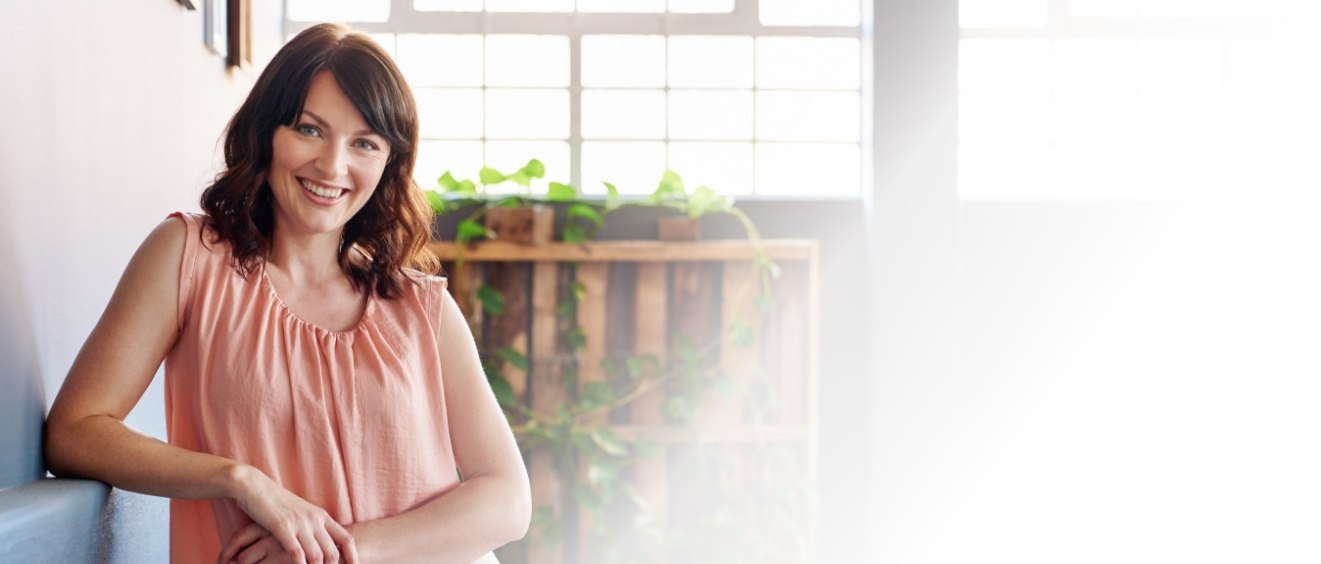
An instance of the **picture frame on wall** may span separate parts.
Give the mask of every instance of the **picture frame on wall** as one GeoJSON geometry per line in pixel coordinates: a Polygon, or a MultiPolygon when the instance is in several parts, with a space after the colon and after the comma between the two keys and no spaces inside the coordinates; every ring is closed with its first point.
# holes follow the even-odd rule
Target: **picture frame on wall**
{"type": "Polygon", "coordinates": [[[211,51],[225,58],[228,66],[243,66],[251,63],[251,36],[249,20],[250,0],[195,0],[202,5],[204,24],[204,42],[211,51]]]}

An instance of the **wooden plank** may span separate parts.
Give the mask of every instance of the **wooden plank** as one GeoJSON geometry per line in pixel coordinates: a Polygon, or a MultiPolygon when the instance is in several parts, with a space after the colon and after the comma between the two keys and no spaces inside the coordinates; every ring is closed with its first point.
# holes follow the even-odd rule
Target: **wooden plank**
{"type": "MultiPolygon", "coordinates": [[[[635,300],[634,353],[641,356],[649,355],[661,362],[665,359],[668,323],[666,299],[667,295],[666,266],[662,263],[641,263],[637,265],[635,300]]],[[[667,495],[666,448],[661,446],[652,457],[638,461],[635,472],[636,486],[641,497],[647,501],[653,520],[662,526],[667,523],[667,495]]],[[[630,414],[631,422],[643,430],[665,429],[665,419],[661,410],[666,394],[662,384],[640,396],[635,402],[630,414]]],[[[620,436],[627,436],[627,440],[634,441],[646,435],[624,432],[620,436]]],[[[623,429],[615,427],[617,434],[623,429]]]]}
{"type": "MultiPolygon", "coordinates": [[[[472,244],[463,249],[451,242],[431,242],[428,247],[444,260],[451,260],[460,255],[467,261],[485,262],[490,261],[534,261],[539,260],[593,262],[624,261],[640,262],[713,261],[753,260],[756,256],[756,247],[747,240],[722,240],[693,242],[625,241],[591,242],[570,244],[558,243],[530,246],[498,241],[488,241],[472,244]]],[[[814,249],[813,241],[788,239],[762,240],[762,248],[771,260],[801,261],[809,259],[814,249]]]]}
{"type": "Polygon", "coordinates": [[[761,393],[756,388],[763,379],[757,373],[759,363],[756,338],[762,326],[762,317],[756,302],[761,290],[757,278],[758,268],[752,261],[729,261],[723,267],[721,297],[721,323],[720,327],[721,351],[720,366],[722,375],[729,379],[732,395],[713,394],[709,397],[712,402],[704,412],[709,416],[702,421],[709,425],[734,426],[752,422],[753,410],[751,404],[761,393]]]}
{"type": "MultiPolygon", "coordinates": [[[[579,373],[580,397],[588,383],[602,383],[607,381],[606,376],[600,365],[606,353],[606,321],[608,317],[607,302],[609,275],[607,262],[579,264],[576,275],[577,280],[584,288],[584,296],[578,307],[578,324],[587,339],[584,348],[577,355],[579,373]]],[[[595,528],[594,514],[586,508],[578,507],[577,552],[580,560],[590,553],[590,548],[595,545],[593,532],[595,528]]],[[[608,412],[602,410],[582,419],[586,425],[606,425],[608,412]]],[[[587,465],[580,465],[579,481],[587,483],[587,465]]]]}
{"type": "MultiPolygon", "coordinates": [[[[533,264],[531,337],[531,390],[530,407],[535,412],[547,415],[554,414],[557,408],[567,402],[567,395],[561,380],[561,364],[558,346],[559,329],[556,309],[559,299],[560,267],[556,262],[540,261],[533,264]]],[[[558,521],[564,518],[566,490],[550,453],[544,449],[536,449],[528,453],[533,504],[534,510],[549,509],[551,519],[558,521]]],[[[559,564],[564,562],[563,543],[557,542],[551,547],[544,538],[533,538],[528,549],[528,561],[537,564],[559,564]]]]}
{"type": "Polygon", "coordinates": [[[525,371],[509,363],[493,359],[498,348],[507,347],[526,357],[528,349],[529,308],[531,263],[495,262],[485,264],[485,285],[495,289],[503,296],[504,302],[503,314],[497,315],[487,313],[485,321],[485,349],[481,352],[488,357],[488,362],[495,362],[512,387],[515,395],[521,403],[527,401],[528,375],[525,371]]]}

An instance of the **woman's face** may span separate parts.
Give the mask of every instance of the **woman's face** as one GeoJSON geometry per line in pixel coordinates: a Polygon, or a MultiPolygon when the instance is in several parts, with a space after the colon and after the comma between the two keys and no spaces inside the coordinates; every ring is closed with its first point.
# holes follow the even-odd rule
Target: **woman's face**
{"type": "Polygon", "coordinates": [[[267,179],[274,195],[276,230],[290,234],[339,233],[347,223],[370,199],[380,181],[391,151],[389,141],[371,130],[329,71],[322,71],[313,78],[302,113],[292,126],[281,126],[274,132],[272,161],[267,179]]]}

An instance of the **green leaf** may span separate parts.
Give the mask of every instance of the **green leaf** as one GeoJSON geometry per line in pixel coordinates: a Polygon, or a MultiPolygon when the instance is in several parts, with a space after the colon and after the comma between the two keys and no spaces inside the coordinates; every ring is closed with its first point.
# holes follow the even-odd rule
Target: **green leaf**
{"type": "Polygon", "coordinates": [[[733,200],[726,196],[720,196],[711,189],[705,186],[701,186],[688,196],[688,207],[687,214],[691,217],[700,217],[707,214],[726,211],[732,206],[733,200]]]}
{"type": "Polygon", "coordinates": [[[524,202],[522,198],[518,196],[506,196],[496,201],[494,205],[498,207],[503,207],[514,208],[522,206],[524,202]]]}
{"type": "Polygon", "coordinates": [[[571,351],[577,351],[582,349],[586,343],[586,337],[580,328],[575,326],[564,332],[565,347],[571,351]]]}
{"type": "Polygon", "coordinates": [[[587,240],[587,235],[582,226],[575,224],[567,224],[563,230],[563,241],[566,243],[579,243],[587,240]]]}
{"type": "Polygon", "coordinates": [[[566,210],[566,215],[570,218],[583,218],[595,224],[598,228],[603,225],[604,219],[596,209],[590,205],[581,203],[576,203],[568,206],[566,210]]]}
{"type": "Polygon", "coordinates": [[[488,285],[483,285],[477,289],[476,294],[481,303],[483,309],[487,314],[498,316],[504,314],[505,301],[503,296],[500,291],[493,287],[488,285]]]}
{"type": "Polygon", "coordinates": [[[427,190],[424,193],[433,210],[437,214],[442,214],[448,211],[449,204],[440,193],[434,190],[427,190]]]}
{"type": "Polygon", "coordinates": [[[595,444],[604,452],[613,456],[620,457],[628,456],[628,452],[626,447],[610,429],[606,428],[595,428],[590,432],[590,436],[595,444]]]}
{"type": "Polygon", "coordinates": [[[543,178],[545,174],[545,168],[543,163],[536,159],[530,159],[526,165],[519,170],[521,172],[532,178],[543,178]]]}
{"type": "Polygon", "coordinates": [[[587,486],[580,484],[575,484],[573,488],[573,496],[579,505],[594,511],[600,511],[603,505],[603,501],[599,494],[587,486]]]}
{"type": "Polygon", "coordinates": [[[470,180],[457,180],[447,171],[438,179],[438,183],[449,193],[459,194],[473,197],[477,196],[477,190],[475,184],[470,180]]]}
{"type": "Polygon", "coordinates": [[[506,176],[497,170],[489,167],[483,167],[479,173],[479,180],[484,185],[489,185],[502,183],[506,180],[506,176]]]}
{"type": "Polygon", "coordinates": [[[495,354],[507,363],[525,372],[528,370],[529,362],[526,356],[520,352],[510,347],[500,347],[495,350],[495,354]]]}
{"type": "Polygon", "coordinates": [[[575,316],[577,312],[576,303],[570,300],[566,300],[558,303],[556,309],[556,314],[558,317],[571,318],[575,316]]]}
{"type": "Polygon", "coordinates": [[[730,328],[730,341],[739,346],[748,347],[752,345],[754,340],[752,328],[747,322],[741,319],[734,319],[730,328]]]}
{"type": "Polygon", "coordinates": [[[577,189],[570,185],[557,182],[550,182],[547,194],[547,199],[556,202],[564,202],[576,200],[579,196],[577,189]]]}
{"type": "Polygon", "coordinates": [[[584,412],[592,411],[598,409],[604,405],[610,403],[614,398],[614,393],[611,387],[605,382],[594,381],[592,382],[586,382],[583,386],[580,404],[584,412]]]}
{"type": "Polygon", "coordinates": [[[509,381],[500,374],[488,371],[487,376],[488,382],[499,403],[504,406],[513,406],[519,404],[516,395],[509,381]]]}
{"type": "Polygon", "coordinates": [[[691,423],[695,416],[695,411],[693,402],[682,396],[672,396],[663,401],[661,408],[663,414],[672,420],[681,423],[691,423]]]}
{"type": "Polygon", "coordinates": [[[580,302],[584,299],[586,292],[586,288],[584,284],[578,281],[575,281],[570,284],[570,294],[576,302],[580,302]]]}
{"type": "Polygon", "coordinates": [[[615,185],[609,182],[603,182],[607,192],[605,204],[605,211],[609,212],[619,208],[621,206],[619,192],[615,185]]]}
{"type": "Polygon", "coordinates": [[[682,179],[677,173],[672,170],[667,169],[663,174],[658,186],[652,194],[653,201],[661,201],[678,199],[681,200],[685,198],[686,192],[682,179]]]}
{"type": "Polygon", "coordinates": [[[460,222],[457,227],[456,242],[463,243],[475,238],[488,237],[488,231],[485,227],[476,221],[471,219],[465,219],[460,222]]]}

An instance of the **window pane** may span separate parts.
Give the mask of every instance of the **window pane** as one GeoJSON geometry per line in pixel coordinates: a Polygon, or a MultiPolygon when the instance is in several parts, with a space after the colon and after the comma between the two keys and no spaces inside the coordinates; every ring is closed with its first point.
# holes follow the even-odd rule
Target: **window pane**
{"type": "Polygon", "coordinates": [[[742,195],[751,194],[753,190],[753,147],[751,143],[678,142],[670,144],[668,155],[669,167],[681,175],[689,189],[703,185],[708,186],[719,194],[734,195],[742,195]]]}
{"type": "Polygon", "coordinates": [[[481,86],[483,82],[483,37],[478,35],[401,34],[397,38],[397,55],[396,60],[411,86],[481,86]]]}
{"type": "Polygon", "coordinates": [[[659,90],[637,91],[585,90],[582,94],[581,127],[583,138],[647,139],[663,139],[665,135],[665,93],[659,90]]]}
{"type": "Polygon", "coordinates": [[[761,91],[756,94],[756,134],[758,139],[784,141],[858,141],[860,134],[861,113],[858,93],[847,92],[761,91]]]}
{"type": "Polygon", "coordinates": [[[669,97],[669,137],[673,139],[705,139],[744,140],[751,139],[753,135],[753,96],[751,90],[737,91],[671,91],[669,97]]]}
{"type": "Polygon", "coordinates": [[[287,4],[287,13],[290,20],[308,22],[335,21],[342,22],[386,22],[390,15],[390,0],[289,0],[287,4]]]}
{"type": "Polygon", "coordinates": [[[1052,54],[1050,41],[1042,39],[962,39],[960,43],[958,77],[960,91],[1046,91],[1052,87],[1052,54]]]}
{"type": "Polygon", "coordinates": [[[860,150],[856,144],[817,144],[757,143],[756,148],[756,191],[758,195],[771,196],[811,197],[816,196],[858,196],[860,183],[860,150]]]}
{"type": "MultiPolygon", "coordinates": [[[[1226,166],[1228,162],[1223,146],[1198,144],[1194,145],[1164,142],[1144,145],[1140,148],[1138,170],[1142,191],[1164,196],[1181,196],[1204,197],[1219,193],[1233,168],[1226,166]]],[[[1249,185],[1258,185],[1255,178],[1249,185]]]]}
{"type": "Polygon", "coordinates": [[[964,199],[981,200],[1028,198],[1037,198],[1050,195],[1051,149],[1046,145],[1017,146],[1004,144],[973,145],[960,145],[958,152],[959,195],[964,199]]]}
{"type": "Polygon", "coordinates": [[[1138,62],[1140,86],[1144,92],[1161,91],[1214,91],[1222,88],[1223,50],[1217,40],[1140,40],[1138,62]]]}
{"type": "Polygon", "coordinates": [[[449,89],[422,88],[414,90],[421,128],[420,135],[425,138],[464,138],[481,139],[483,132],[483,92],[479,89],[449,89]]]}
{"type": "Polygon", "coordinates": [[[1137,49],[1135,39],[1064,39],[1055,41],[1055,86],[1057,90],[1113,91],[1131,91],[1136,89],[1137,75],[1137,49]]]}
{"type": "Polygon", "coordinates": [[[1321,3],[1314,0],[1231,0],[1229,8],[1230,15],[1242,17],[1287,18],[1321,17],[1321,3]]]}
{"type": "Polygon", "coordinates": [[[492,138],[523,139],[537,138],[550,139],[563,139],[569,136],[569,99],[567,90],[517,90],[489,89],[486,93],[486,136],[492,138]]]}
{"type": "Polygon", "coordinates": [[[664,36],[656,35],[587,35],[581,39],[581,79],[583,87],[663,87],[666,82],[666,49],[664,36]]]}
{"type": "Polygon", "coordinates": [[[750,88],[753,84],[753,43],[751,37],[731,36],[727,37],[705,36],[671,36],[669,40],[669,86],[674,87],[715,88],[750,88]]]}
{"type": "Polygon", "coordinates": [[[1146,17],[1173,17],[1178,18],[1201,17],[1215,17],[1225,15],[1225,0],[1139,0],[1140,15],[1146,17]]]}
{"type": "Polygon", "coordinates": [[[858,26],[860,22],[860,0],[759,0],[759,17],[762,24],[771,26],[858,26]]]}
{"type": "Polygon", "coordinates": [[[959,139],[963,141],[1047,141],[1051,138],[1052,98],[1051,93],[962,93],[959,97],[959,114],[958,119],[959,139]]]}
{"type": "Polygon", "coordinates": [[[1101,195],[1108,197],[1129,197],[1140,196],[1137,180],[1137,150],[1134,144],[1079,143],[1075,144],[1058,144],[1054,151],[1052,194],[1053,199],[1091,199],[1101,195]]]}
{"type": "Polygon", "coordinates": [[[375,33],[371,34],[368,34],[370,38],[382,47],[392,58],[396,58],[395,35],[390,33],[375,33]]]}
{"type": "Polygon", "coordinates": [[[418,11],[441,11],[464,12],[479,12],[483,10],[483,0],[414,0],[414,9],[418,11]]]}
{"type": "Polygon", "coordinates": [[[1136,92],[1122,93],[1092,92],[1064,92],[1056,94],[1055,109],[1055,139],[1081,141],[1135,141],[1137,111],[1136,92]]]}
{"type": "Polygon", "coordinates": [[[569,38],[562,36],[532,35],[489,35],[486,39],[486,84],[490,86],[534,86],[567,87],[569,83],[569,38]]]}
{"type": "Polygon", "coordinates": [[[1068,15],[1075,17],[1134,17],[1138,15],[1138,0],[1069,0],[1068,9],[1068,15]]]}
{"type": "Polygon", "coordinates": [[[615,13],[663,13],[666,8],[666,0],[577,0],[577,11],[582,12],[615,13]]]}
{"type": "Polygon", "coordinates": [[[447,171],[458,179],[476,179],[483,162],[483,149],[481,141],[446,141],[422,140],[419,145],[417,162],[413,175],[423,190],[438,189],[438,179],[447,171]]]}
{"type": "Polygon", "coordinates": [[[1048,0],[960,0],[958,8],[960,26],[964,28],[1034,28],[1046,26],[1048,19],[1048,0]]]}
{"type": "MultiPolygon", "coordinates": [[[[532,158],[540,160],[545,167],[545,178],[533,180],[530,186],[535,194],[543,194],[551,181],[565,183],[570,181],[569,147],[567,142],[559,141],[489,141],[486,146],[485,164],[503,172],[510,172],[523,166],[532,158]]],[[[514,193],[522,191],[522,187],[511,182],[491,187],[493,193],[514,193]]]]}
{"type": "Polygon", "coordinates": [[[1139,121],[1142,141],[1163,142],[1194,143],[1202,144],[1219,143],[1223,138],[1224,103],[1220,93],[1142,91],[1140,98],[1139,121]]]}
{"type": "Polygon", "coordinates": [[[675,13],[731,13],[734,8],[735,0],[669,0],[668,5],[669,11],[675,13]]]}
{"type": "Polygon", "coordinates": [[[1302,40],[1251,39],[1233,41],[1230,46],[1229,73],[1232,88],[1238,90],[1255,90],[1285,92],[1294,91],[1317,94],[1321,94],[1321,66],[1315,63],[1316,54],[1321,52],[1321,44],[1316,41],[1302,40]]]}
{"type": "Polygon", "coordinates": [[[762,88],[813,89],[859,89],[861,80],[860,59],[860,41],[850,38],[765,37],[756,39],[756,74],[757,86],[762,88]]]}
{"type": "Polygon", "coordinates": [[[493,12],[572,12],[574,8],[574,0],[486,0],[486,10],[493,12]]]}
{"type": "Polygon", "coordinates": [[[583,193],[602,194],[606,192],[602,182],[609,182],[616,186],[621,194],[649,194],[654,191],[665,168],[666,159],[664,143],[658,142],[583,142],[582,147],[582,157],[583,193]]]}

